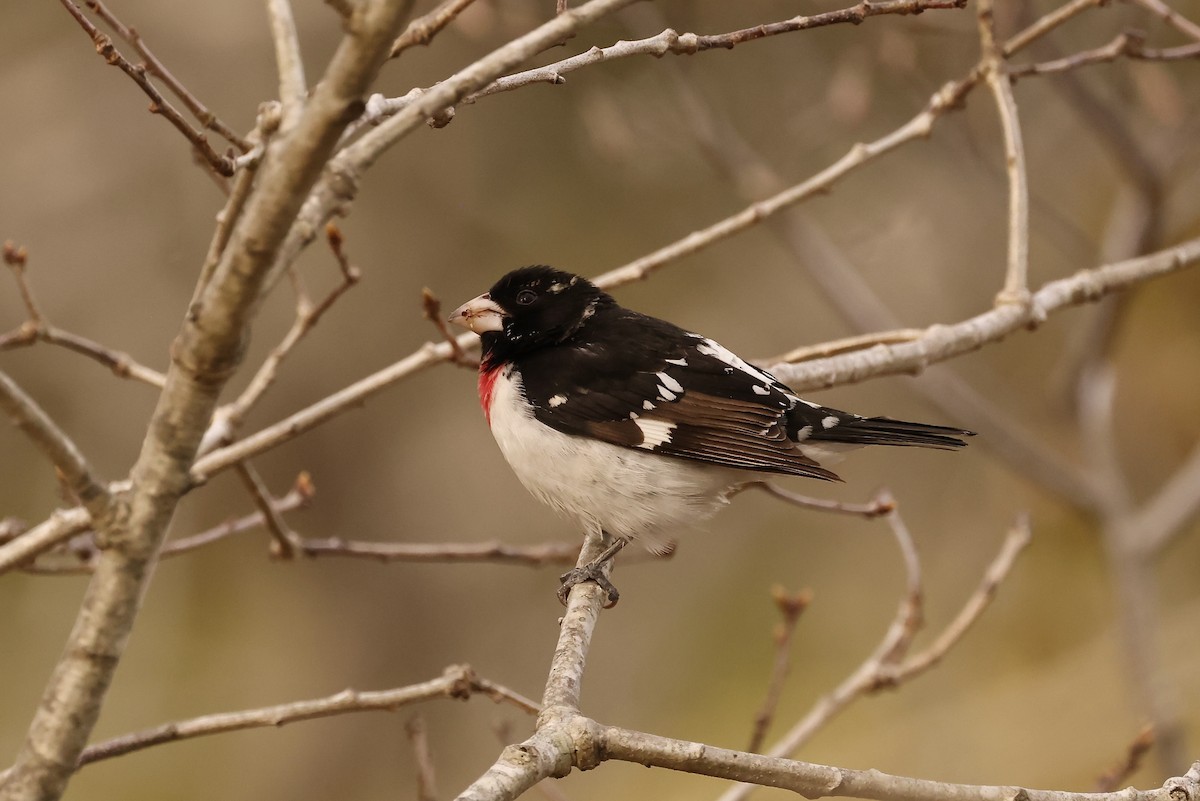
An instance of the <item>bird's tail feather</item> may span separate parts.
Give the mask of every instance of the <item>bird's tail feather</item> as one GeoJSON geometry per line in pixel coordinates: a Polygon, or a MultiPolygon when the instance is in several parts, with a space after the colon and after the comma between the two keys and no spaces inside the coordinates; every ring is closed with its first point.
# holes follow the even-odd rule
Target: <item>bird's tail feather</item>
{"type": "Polygon", "coordinates": [[[966,445],[961,437],[974,436],[976,432],[944,426],[896,420],[885,417],[870,417],[843,421],[832,428],[814,431],[810,439],[816,441],[824,441],[863,445],[912,446],[945,449],[956,449],[966,445]]]}

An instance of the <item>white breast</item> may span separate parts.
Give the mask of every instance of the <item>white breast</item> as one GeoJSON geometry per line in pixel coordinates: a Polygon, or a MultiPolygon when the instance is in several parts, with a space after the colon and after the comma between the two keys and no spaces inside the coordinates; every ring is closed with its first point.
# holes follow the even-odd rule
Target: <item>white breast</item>
{"type": "Polygon", "coordinates": [[[697,524],[709,517],[727,502],[729,491],[745,483],[748,478],[742,471],[631,449],[580,436],[565,435],[537,421],[525,400],[519,374],[506,367],[494,384],[491,406],[491,429],[501,451],[523,485],[540,500],[588,528],[599,527],[614,536],[640,540],[650,550],[661,550],[675,529],[697,524]]]}

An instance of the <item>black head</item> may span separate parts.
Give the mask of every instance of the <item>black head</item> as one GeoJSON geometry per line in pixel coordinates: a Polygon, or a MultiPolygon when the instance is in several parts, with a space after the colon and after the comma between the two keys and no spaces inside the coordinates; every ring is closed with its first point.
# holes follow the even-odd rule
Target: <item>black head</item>
{"type": "Polygon", "coordinates": [[[484,295],[460,307],[450,319],[481,334],[486,361],[503,361],[538,347],[561,343],[574,336],[597,311],[616,303],[612,298],[583,277],[542,265],[519,268],[505,275],[484,295]]]}

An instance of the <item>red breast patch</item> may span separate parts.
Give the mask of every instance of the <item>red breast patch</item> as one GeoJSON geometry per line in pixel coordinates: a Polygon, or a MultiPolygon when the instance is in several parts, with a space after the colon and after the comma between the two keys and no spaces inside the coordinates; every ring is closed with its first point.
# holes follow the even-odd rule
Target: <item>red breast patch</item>
{"type": "Polygon", "coordinates": [[[478,378],[478,389],[481,405],[488,423],[490,426],[490,412],[495,383],[499,376],[502,365],[498,365],[489,369],[481,369],[478,378]]]}

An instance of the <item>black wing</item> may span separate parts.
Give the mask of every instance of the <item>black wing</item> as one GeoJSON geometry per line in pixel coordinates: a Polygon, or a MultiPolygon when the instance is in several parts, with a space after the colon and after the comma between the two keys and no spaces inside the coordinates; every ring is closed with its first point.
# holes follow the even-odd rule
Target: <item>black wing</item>
{"type": "Polygon", "coordinates": [[[715,343],[662,321],[617,308],[589,324],[586,335],[554,348],[543,349],[517,360],[525,392],[539,421],[563,433],[587,436],[617,445],[739,469],[790,474],[839,481],[839,477],[802,453],[795,445],[793,411],[798,405],[815,411],[822,408],[801,400],[766,372],[754,368],[715,343]]]}

